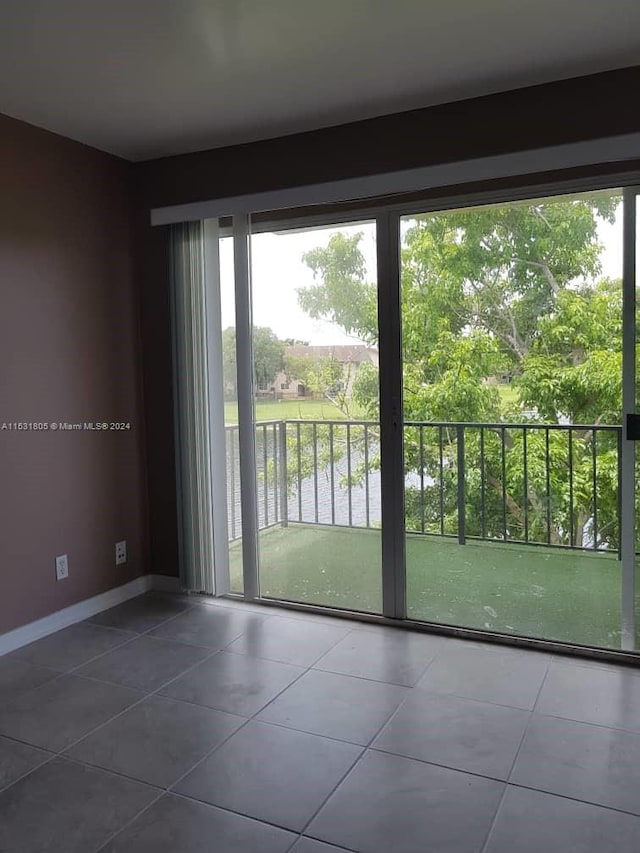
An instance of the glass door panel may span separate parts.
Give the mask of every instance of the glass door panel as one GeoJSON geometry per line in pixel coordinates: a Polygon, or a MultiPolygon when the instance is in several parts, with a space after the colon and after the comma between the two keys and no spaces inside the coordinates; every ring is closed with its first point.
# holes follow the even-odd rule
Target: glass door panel
{"type": "MultiPolygon", "coordinates": [[[[640,193],[637,188],[626,191],[625,204],[629,204],[632,211],[631,222],[631,244],[627,249],[629,269],[628,273],[635,298],[633,317],[634,327],[630,336],[633,340],[633,348],[629,356],[633,360],[634,382],[633,394],[634,400],[633,412],[640,414],[640,313],[640,217],[640,193]]],[[[630,631],[634,650],[640,650],[640,577],[638,556],[640,552],[640,493],[638,487],[640,480],[640,456],[636,443],[630,443],[628,452],[632,459],[631,467],[634,473],[634,480],[631,489],[635,511],[633,519],[628,522],[633,532],[633,553],[629,555],[629,576],[633,578],[634,594],[632,623],[630,631]]]]}
{"type": "Polygon", "coordinates": [[[361,222],[347,225],[252,233],[250,245],[251,262],[258,545],[260,594],[264,597],[370,612],[381,612],[381,508],[379,453],[378,335],[375,223],[361,222]]]}
{"type": "Polygon", "coordinates": [[[606,648],[621,648],[620,477],[622,430],[622,192],[614,190],[407,216],[401,222],[405,501],[408,618],[606,648]]]}

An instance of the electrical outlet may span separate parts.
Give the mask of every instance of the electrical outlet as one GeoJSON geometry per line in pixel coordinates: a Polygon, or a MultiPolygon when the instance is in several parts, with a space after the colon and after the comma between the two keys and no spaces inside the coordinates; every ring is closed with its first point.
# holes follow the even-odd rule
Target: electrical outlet
{"type": "Polygon", "coordinates": [[[57,580],[61,580],[68,577],[68,558],[66,554],[65,555],[57,556],[55,560],[56,564],[56,576],[57,580]]]}
{"type": "Polygon", "coordinates": [[[115,543],[115,561],[116,565],[126,564],[127,560],[127,547],[126,540],[115,543]]]}

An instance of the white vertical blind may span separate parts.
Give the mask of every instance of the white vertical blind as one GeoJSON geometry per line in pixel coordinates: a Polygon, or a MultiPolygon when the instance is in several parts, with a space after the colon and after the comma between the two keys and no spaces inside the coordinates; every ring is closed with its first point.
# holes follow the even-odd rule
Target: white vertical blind
{"type": "Polygon", "coordinates": [[[211,451],[209,431],[209,403],[207,345],[204,225],[201,221],[171,226],[171,268],[174,396],[180,575],[181,585],[188,591],[214,593],[213,527],[211,477],[211,451]]]}

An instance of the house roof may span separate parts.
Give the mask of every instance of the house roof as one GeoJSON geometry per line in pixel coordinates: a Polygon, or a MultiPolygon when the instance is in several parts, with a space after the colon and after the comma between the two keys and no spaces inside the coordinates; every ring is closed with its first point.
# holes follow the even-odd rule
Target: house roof
{"type": "Polygon", "coordinates": [[[364,345],[296,345],[285,347],[285,355],[293,357],[312,357],[316,358],[325,357],[332,357],[336,359],[341,363],[359,363],[376,360],[378,353],[377,349],[368,347],[364,345]]]}

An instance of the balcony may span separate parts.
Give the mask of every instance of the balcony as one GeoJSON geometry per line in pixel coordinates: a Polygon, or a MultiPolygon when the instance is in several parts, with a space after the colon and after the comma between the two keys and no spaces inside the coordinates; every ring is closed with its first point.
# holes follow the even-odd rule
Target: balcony
{"type": "MultiPolygon", "coordinates": [[[[404,424],[405,470],[405,507],[408,617],[412,619],[607,648],[620,648],[619,500],[621,427],[609,425],[585,425],[412,422],[404,424]]],[[[372,421],[285,420],[256,423],[258,503],[261,593],[266,597],[376,613],[381,612],[381,527],[379,449],[379,425],[372,421]]],[[[237,426],[227,427],[228,520],[232,590],[242,591],[240,503],[237,426]]]]}

